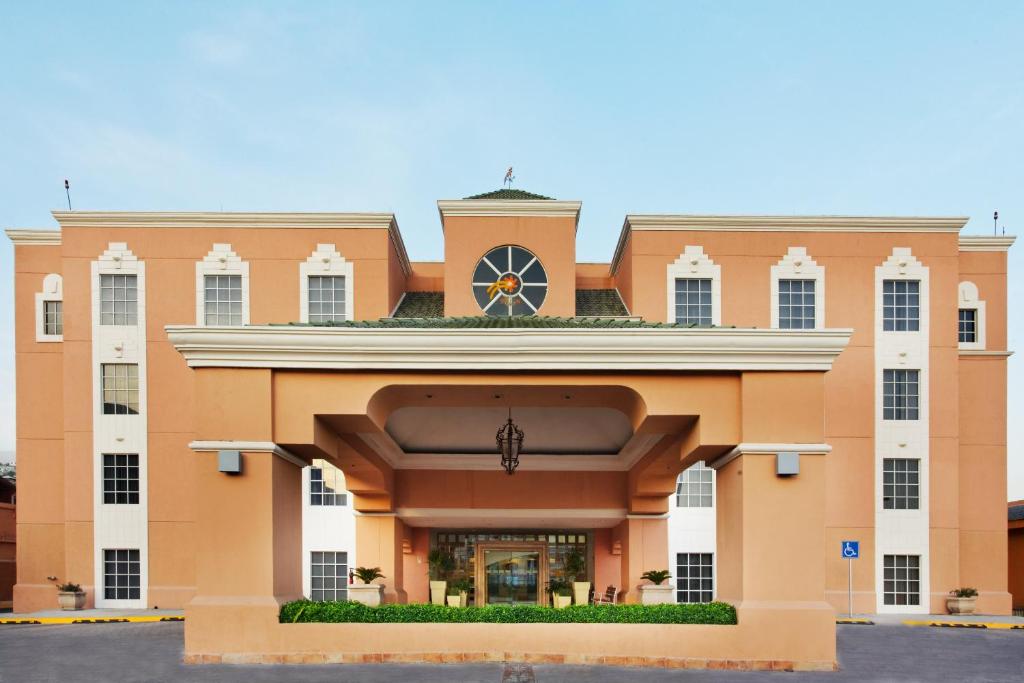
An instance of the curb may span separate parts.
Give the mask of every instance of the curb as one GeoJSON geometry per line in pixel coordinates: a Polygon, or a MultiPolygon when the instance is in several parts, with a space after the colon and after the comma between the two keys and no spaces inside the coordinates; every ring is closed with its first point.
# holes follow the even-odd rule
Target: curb
{"type": "Polygon", "coordinates": [[[868,619],[860,618],[840,618],[836,620],[836,625],[875,625],[875,622],[868,619]]]}
{"type": "Polygon", "coordinates": [[[997,622],[962,622],[940,621],[920,621],[908,620],[901,623],[907,626],[919,626],[945,628],[985,629],[1000,630],[1024,630],[1024,624],[1005,623],[997,622]]]}
{"type": "Polygon", "coordinates": [[[77,624],[125,623],[184,622],[184,616],[131,616],[129,617],[101,617],[91,618],[57,617],[21,618],[0,618],[0,625],[52,625],[77,624]]]}

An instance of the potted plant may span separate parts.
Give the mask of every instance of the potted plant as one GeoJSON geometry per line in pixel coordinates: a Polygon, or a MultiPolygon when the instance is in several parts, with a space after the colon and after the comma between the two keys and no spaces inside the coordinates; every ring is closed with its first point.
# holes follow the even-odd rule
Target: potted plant
{"type": "Polygon", "coordinates": [[[976,602],[978,593],[976,589],[969,587],[965,587],[952,590],[947,598],[947,609],[950,614],[975,614],[976,602]]]}
{"type": "Polygon", "coordinates": [[[672,576],[668,570],[650,570],[642,574],[641,578],[651,582],[650,584],[641,584],[639,587],[641,594],[641,604],[669,604],[675,602],[673,594],[673,586],[664,582],[672,576]]]}
{"type": "Polygon", "coordinates": [[[444,605],[446,592],[446,576],[454,568],[454,559],[450,553],[440,548],[435,548],[429,552],[428,557],[429,575],[430,579],[429,583],[430,589],[431,603],[437,605],[444,605]]]}
{"type": "Polygon", "coordinates": [[[371,583],[377,579],[385,578],[379,567],[368,568],[364,567],[357,567],[354,571],[355,576],[363,583],[349,585],[348,592],[350,599],[371,606],[381,605],[384,588],[383,584],[377,584],[371,583]]]}
{"type": "Polygon", "coordinates": [[[572,589],[569,583],[561,578],[556,577],[549,580],[548,590],[551,594],[554,608],[559,609],[570,606],[572,601],[572,589]]]}
{"type": "Polygon", "coordinates": [[[586,559],[583,553],[579,549],[574,547],[566,553],[564,561],[565,574],[573,580],[572,586],[574,596],[575,604],[580,605],[588,604],[591,585],[589,581],[586,581],[586,559]]]}
{"type": "MultiPolygon", "coordinates": [[[[464,607],[468,607],[468,593],[472,586],[471,582],[466,578],[461,578],[452,583],[452,587],[456,589],[460,598],[459,606],[464,607]]],[[[448,595],[451,595],[450,590],[448,595]]]]}
{"type": "Polygon", "coordinates": [[[456,583],[453,583],[447,587],[446,596],[448,607],[458,607],[462,606],[462,593],[459,587],[456,583]]]}
{"type": "Polygon", "coordinates": [[[58,601],[59,605],[62,610],[80,610],[84,607],[86,595],[79,584],[67,582],[69,583],[58,584],[56,587],[58,591],[58,601]]]}

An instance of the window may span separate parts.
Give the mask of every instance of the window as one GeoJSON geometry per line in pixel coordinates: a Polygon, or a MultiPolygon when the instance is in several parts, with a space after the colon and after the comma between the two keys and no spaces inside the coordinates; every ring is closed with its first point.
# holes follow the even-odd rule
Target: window
{"type": "Polygon", "coordinates": [[[883,564],[884,577],[883,582],[883,605],[920,605],[920,557],[915,555],[884,555],[883,564]]]}
{"type": "Polygon", "coordinates": [[[137,600],[141,598],[141,587],[140,551],[136,549],[104,549],[104,598],[118,600],[137,600]]]}
{"type": "Polygon", "coordinates": [[[314,464],[310,469],[310,506],[344,506],[348,503],[346,493],[337,492],[343,488],[344,480],[339,470],[323,460],[314,460],[314,464]]]}
{"type": "Polygon", "coordinates": [[[883,373],[883,420],[919,420],[919,370],[901,370],[885,369],[883,373]]]}
{"type": "Polygon", "coordinates": [[[883,331],[918,331],[920,322],[920,282],[915,280],[883,280],[883,331]]]}
{"type": "Polygon", "coordinates": [[[713,504],[713,481],[714,471],[706,466],[704,462],[700,461],[682,472],[677,479],[677,507],[710,508],[713,504]]]}
{"type": "Polygon", "coordinates": [[[883,459],[883,509],[907,510],[914,510],[919,509],[919,469],[920,461],[916,459],[883,459]]]}
{"type": "Polygon", "coordinates": [[[137,325],[137,275],[102,274],[100,278],[100,325],[137,325]]]}
{"type": "Polygon", "coordinates": [[[675,322],[681,324],[695,326],[712,326],[712,281],[708,279],[676,279],[675,284],[676,301],[675,322]]]}
{"type": "Polygon", "coordinates": [[[347,553],[338,551],[316,551],[311,553],[311,591],[310,598],[314,601],[334,601],[347,600],[348,570],[347,553]]]}
{"type": "Polygon", "coordinates": [[[43,334],[50,336],[58,336],[63,334],[62,307],[62,301],[43,301],[43,334]]]}
{"type": "Polygon", "coordinates": [[[205,325],[237,326],[242,324],[242,288],[240,275],[206,275],[204,279],[205,289],[205,325]]]}
{"type": "Polygon", "coordinates": [[[309,276],[308,281],[308,304],[309,308],[308,323],[318,323],[334,321],[344,321],[346,317],[345,276],[309,276]]]}
{"type": "Polygon", "coordinates": [[[139,454],[119,454],[103,454],[103,504],[139,504],[139,454]]]}
{"type": "Polygon", "coordinates": [[[138,414],[139,408],[138,364],[101,364],[103,414],[138,414]]]}
{"type": "Polygon", "coordinates": [[[677,568],[676,575],[678,603],[698,603],[711,602],[713,598],[713,553],[677,553],[677,568]]]}
{"type": "Polygon", "coordinates": [[[977,310],[960,308],[958,318],[958,343],[975,343],[977,340],[977,310]]]}
{"type": "Polygon", "coordinates": [[[779,329],[815,329],[815,280],[798,280],[779,280],[779,329]]]}

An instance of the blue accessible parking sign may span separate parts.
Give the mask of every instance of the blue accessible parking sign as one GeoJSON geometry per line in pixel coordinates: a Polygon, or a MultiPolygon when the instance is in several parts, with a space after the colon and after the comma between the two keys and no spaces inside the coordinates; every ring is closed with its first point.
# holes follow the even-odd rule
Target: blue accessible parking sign
{"type": "Polygon", "coordinates": [[[859,541],[848,541],[844,540],[842,543],[842,557],[845,559],[859,559],[859,541]]]}

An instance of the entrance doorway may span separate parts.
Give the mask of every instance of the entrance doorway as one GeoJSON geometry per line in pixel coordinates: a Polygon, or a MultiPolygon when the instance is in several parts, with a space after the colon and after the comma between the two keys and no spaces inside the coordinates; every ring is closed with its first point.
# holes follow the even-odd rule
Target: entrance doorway
{"type": "Polygon", "coordinates": [[[541,604],[546,596],[544,590],[547,580],[547,549],[544,543],[509,543],[499,544],[483,543],[478,546],[477,550],[482,561],[477,563],[475,584],[478,588],[476,598],[476,605],[502,605],[541,604]]]}

